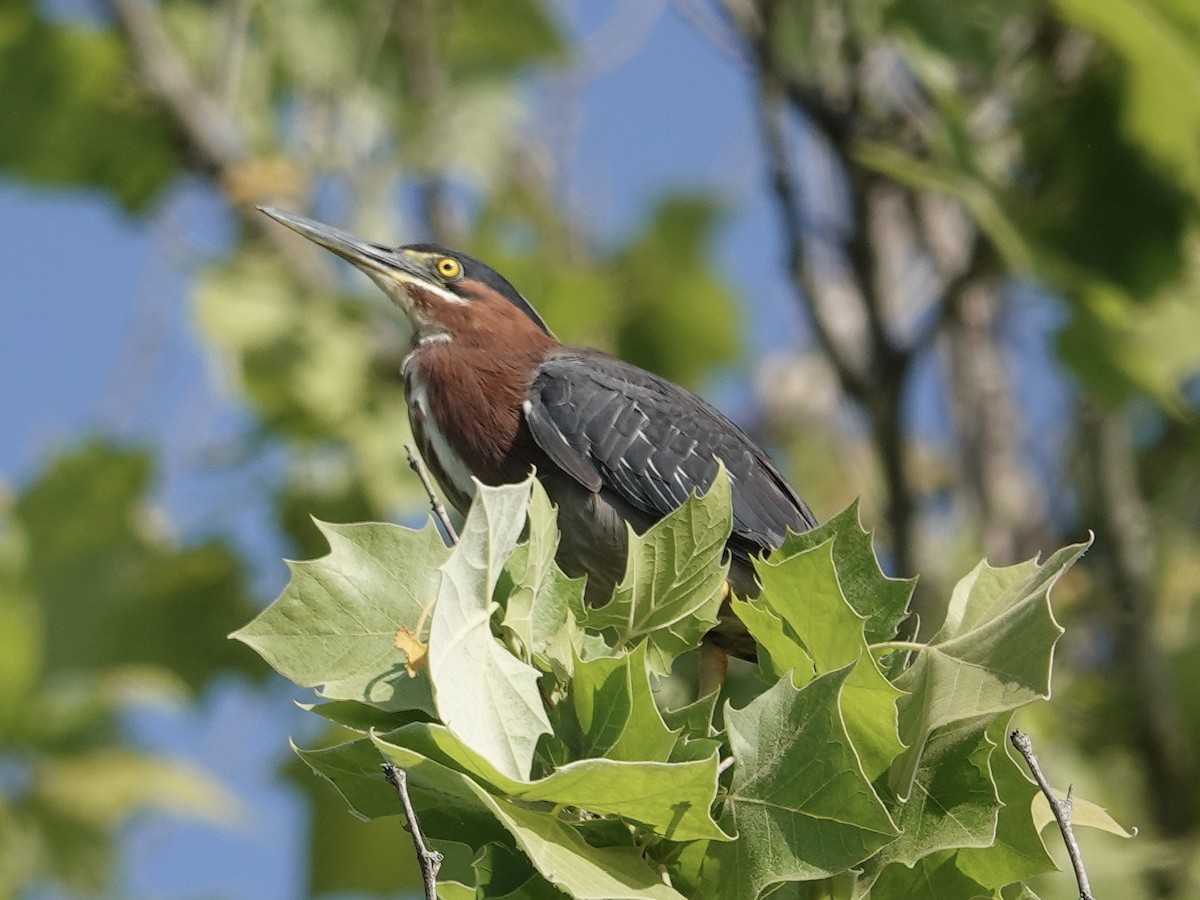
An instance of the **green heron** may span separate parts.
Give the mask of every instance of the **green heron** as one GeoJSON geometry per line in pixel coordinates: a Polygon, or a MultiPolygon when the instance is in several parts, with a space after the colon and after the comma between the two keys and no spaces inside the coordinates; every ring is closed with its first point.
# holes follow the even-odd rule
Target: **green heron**
{"type": "MultiPolygon", "coordinates": [[[[787,530],[806,531],[817,524],[811,511],[763,452],[742,430],[710,404],[670,381],[596,350],[564,345],[554,338],[534,308],[504,277],[477,259],[437,244],[413,244],[392,248],[368,242],[324,224],[274,209],[260,208],[267,215],[360,268],[404,311],[413,328],[413,347],[402,368],[411,425],[423,457],[451,504],[465,514],[473,494],[472,476],[488,485],[521,482],[533,467],[558,510],[561,538],[557,561],[568,575],[587,575],[587,602],[605,602],[625,572],[628,523],[639,533],[682,504],[691,492],[708,489],[722,460],[731,481],[733,526],[727,547],[731,557],[730,587],[742,596],[758,595],[750,557],[779,548],[787,530]]],[[[756,646],[727,610],[708,640],[733,655],[753,660],[756,646]]]]}

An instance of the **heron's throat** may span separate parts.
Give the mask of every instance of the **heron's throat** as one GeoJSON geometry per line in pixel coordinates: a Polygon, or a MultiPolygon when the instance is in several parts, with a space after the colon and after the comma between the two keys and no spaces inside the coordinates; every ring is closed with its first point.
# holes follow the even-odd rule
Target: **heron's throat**
{"type": "Polygon", "coordinates": [[[404,273],[386,273],[368,272],[371,278],[397,307],[402,311],[412,327],[414,345],[429,339],[447,337],[449,333],[447,313],[452,310],[458,311],[469,302],[447,290],[417,279],[404,273]]]}

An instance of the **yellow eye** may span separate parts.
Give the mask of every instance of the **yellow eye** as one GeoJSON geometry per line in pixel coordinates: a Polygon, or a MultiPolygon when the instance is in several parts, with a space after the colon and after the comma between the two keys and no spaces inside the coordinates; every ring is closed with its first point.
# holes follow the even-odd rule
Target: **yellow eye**
{"type": "Polygon", "coordinates": [[[443,257],[436,262],[436,269],[439,275],[447,280],[457,278],[462,272],[462,266],[457,260],[449,257],[443,257]]]}

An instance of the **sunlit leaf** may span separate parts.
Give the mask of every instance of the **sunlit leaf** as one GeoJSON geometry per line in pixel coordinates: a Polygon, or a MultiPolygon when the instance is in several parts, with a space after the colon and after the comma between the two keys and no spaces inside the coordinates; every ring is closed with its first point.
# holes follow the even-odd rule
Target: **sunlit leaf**
{"type": "Polygon", "coordinates": [[[492,635],[491,620],[496,608],[492,598],[505,565],[525,525],[531,486],[529,480],[520,484],[493,488],[480,484],[456,546],[440,570],[442,576],[432,617],[429,639],[429,670],[438,717],[450,730],[504,774],[519,779],[529,776],[535,746],[540,736],[551,731],[537,683],[539,672],[513,655],[492,635]]]}
{"type": "Polygon", "coordinates": [[[900,732],[907,748],[891,767],[889,782],[898,796],[907,799],[926,742],[935,729],[985,715],[997,715],[1049,696],[1052,653],[1062,629],[1053,617],[1048,594],[1057,580],[1086,551],[1088,543],[1063,548],[1041,565],[1031,561],[1004,568],[994,568],[983,562],[955,587],[944,623],[928,644],[917,651],[911,665],[895,683],[909,694],[900,701],[900,732]]]}
{"type": "Polygon", "coordinates": [[[420,532],[388,524],[337,525],[317,523],[330,545],[330,554],[315,560],[291,564],[292,578],[280,597],[254,620],[231,636],[255,648],[275,669],[302,686],[322,686],[322,695],[333,699],[356,700],[388,710],[416,708],[433,711],[430,683],[426,673],[411,678],[405,670],[407,658],[395,645],[395,633],[402,624],[415,631],[437,594],[440,577],[437,567],[449,554],[431,520],[420,532]]]}

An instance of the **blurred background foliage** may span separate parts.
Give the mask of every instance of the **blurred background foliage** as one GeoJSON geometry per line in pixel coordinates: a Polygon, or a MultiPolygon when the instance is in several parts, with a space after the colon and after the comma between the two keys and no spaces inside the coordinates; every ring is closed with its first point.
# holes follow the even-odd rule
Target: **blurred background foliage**
{"type": "MultiPolygon", "coordinates": [[[[275,536],[297,558],[324,552],[309,515],[338,521],[412,518],[423,497],[403,458],[407,432],[398,368],[407,338],[367,285],[253,211],[259,202],[307,213],[380,241],[440,239],[489,260],[533,300],[561,339],[599,346],[711,395],[772,447],[822,517],[859,496],[890,570],[922,574],[921,618],[937,623],[939,596],[981,554],[1004,564],[1097,531],[1097,544],[1062,596],[1068,633],[1057,668],[1055,702],[1030,717],[1044,763],[1143,832],[1135,842],[1085,844],[1098,896],[1185,898],[1200,893],[1200,622],[1200,58],[1200,4],[1182,0],[681,0],[655,14],[679,16],[720,51],[754,105],[760,154],[741,161],[769,194],[777,237],[756,259],[718,264],[728,196],[664,183],[645,198],[643,217],[611,242],[589,232],[588,197],[565,196],[562,163],[539,120],[565,116],[532,86],[569,83],[591,59],[572,37],[558,5],[530,0],[96,0],[86,5],[0,0],[0,175],[44,189],[94,191],[143,223],[185,182],[220,200],[235,238],[218,253],[189,258],[191,315],[215,380],[247,412],[244,431],[219,452],[217,466],[271,472],[268,519],[275,536]],[[763,353],[742,327],[769,266],[808,326],[798,345],[763,353]],[[1031,320],[1054,322],[1051,355],[1027,338],[1031,320]]],[[[156,509],[156,445],[132,446],[107,434],[81,434],[0,498],[0,896],[120,895],[122,836],[133,815],[155,809],[222,822],[238,817],[238,800],[205,773],[139,744],[128,721],[143,704],[185,705],[235,679],[258,684],[265,668],[223,638],[280,587],[250,577],[260,559],[219,522],[208,539],[181,538],[156,509]]],[[[396,823],[356,824],[329,790],[280,763],[306,801],[310,896],[395,893],[416,882],[396,823]]],[[[1048,898],[1071,895],[1065,877],[1039,887],[1048,898]]],[[[609,23],[619,46],[624,6],[609,23]]]]}

